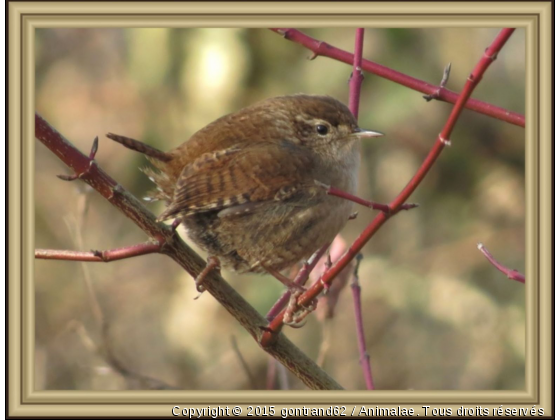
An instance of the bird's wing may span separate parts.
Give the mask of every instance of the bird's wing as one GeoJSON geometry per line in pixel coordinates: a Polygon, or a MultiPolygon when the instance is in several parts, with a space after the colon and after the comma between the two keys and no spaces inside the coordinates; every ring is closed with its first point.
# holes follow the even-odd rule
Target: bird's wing
{"type": "Polygon", "coordinates": [[[312,162],[309,154],[293,146],[284,144],[258,143],[243,148],[236,146],[220,151],[203,154],[192,163],[184,168],[177,182],[172,202],[158,220],[165,220],[177,215],[185,216],[201,212],[231,209],[223,215],[236,214],[234,207],[243,211],[248,211],[253,203],[260,203],[272,200],[285,200],[292,196],[305,185],[314,185],[309,176],[312,162]]]}

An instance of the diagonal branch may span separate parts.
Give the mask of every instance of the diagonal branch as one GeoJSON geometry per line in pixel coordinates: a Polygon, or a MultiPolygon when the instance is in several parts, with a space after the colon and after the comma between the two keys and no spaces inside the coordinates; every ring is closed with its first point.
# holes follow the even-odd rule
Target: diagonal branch
{"type": "MultiPolygon", "coordinates": [[[[401,206],[417,188],[437,159],[444,148],[450,144],[449,139],[456,122],[468,99],[488,67],[496,58],[498,53],[514,31],[513,27],[501,30],[493,42],[486,50],[468,78],[458,99],[454,106],[448,119],[442,131],[438,136],[432,148],[417,172],[397,197],[390,203],[389,207],[393,212],[401,206]]],[[[298,299],[298,304],[305,307],[309,305],[333,280],[355,257],[376,232],[381,228],[390,217],[390,213],[379,213],[338,261],[298,299]]],[[[261,345],[265,347],[274,343],[275,339],[275,334],[281,330],[283,315],[282,311],[269,325],[269,330],[264,333],[261,345]]]]}
{"type": "MultiPolygon", "coordinates": [[[[170,257],[192,276],[196,277],[206,265],[203,259],[182,241],[173,229],[162,223],[156,223],[154,215],[145,208],[141,202],[123,188],[99,167],[96,162],[76,149],[73,145],[36,113],[35,118],[35,136],[88,184],[120,210],[125,216],[133,221],[148,235],[163,245],[160,252],[170,257]]],[[[209,275],[205,284],[206,289],[251,335],[259,343],[268,322],[236,292],[220,275],[213,271],[209,275]]],[[[311,389],[342,389],[340,385],[320,368],[284,336],[280,335],[276,344],[265,349],[270,354],[278,360],[311,389]]]]}
{"type": "MultiPolygon", "coordinates": [[[[432,98],[455,104],[459,98],[458,94],[449,90],[431,84],[386,67],[368,60],[362,59],[362,69],[366,71],[428,95],[434,95],[432,98]]],[[[354,58],[353,54],[335,47],[327,43],[313,38],[294,28],[269,28],[273,31],[281,35],[288,40],[295,42],[305,47],[313,52],[313,58],[320,56],[328,57],[352,65],[354,58]]],[[[525,116],[475,99],[469,99],[464,107],[474,111],[518,126],[525,127],[525,116]]]]}

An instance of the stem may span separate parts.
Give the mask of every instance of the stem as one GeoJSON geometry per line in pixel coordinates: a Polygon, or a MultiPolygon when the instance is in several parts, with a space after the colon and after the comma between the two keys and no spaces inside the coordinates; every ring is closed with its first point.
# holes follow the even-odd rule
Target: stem
{"type": "Polygon", "coordinates": [[[370,357],[367,352],[363,320],[361,300],[361,288],[358,275],[359,266],[362,259],[362,255],[358,254],[351,287],[354,304],[354,309],[356,321],[358,347],[360,355],[360,362],[366,384],[367,390],[374,390],[375,389],[370,362],[370,357]]]}
{"type": "Polygon", "coordinates": [[[95,250],[86,252],[67,250],[35,249],[35,258],[39,259],[62,260],[78,261],[97,262],[108,262],[130,258],[138,256],[161,252],[162,244],[150,242],[146,242],[132,246],[102,251],[95,250]]]}
{"type": "MultiPolygon", "coordinates": [[[[456,103],[459,97],[457,93],[439,87],[399,72],[381,65],[367,60],[362,60],[362,69],[366,71],[428,95],[434,95],[435,98],[449,103],[456,103]]],[[[328,57],[349,64],[353,64],[354,57],[352,53],[337,48],[325,42],[317,40],[293,28],[269,28],[273,31],[281,35],[288,40],[295,42],[307,48],[313,52],[313,57],[320,56],[328,57]]],[[[525,127],[525,119],[524,115],[507,110],[485,102],[474,99],[470,99],[465,106],[468,109],[521,127],[525,127]]]]}
{"type": "MultiPolygon", "coordinates": [[[[370,364],[370,358],[366,348],[361,299],[361,289],[358,282],[358,270],[361,259],[361,253],[357,258],[356,267],[354,273],[354,278],[351,287],[353,298],[356,322],[358,343],[358,347],[360,355],[360,363],[362,367],[367,389],[371,390],[375,389],[370,364]]],[[[360,91],[363,75],[361,70],[363,50],[364,30],[363,28],[356,29],[353,65],[353,73],[350,81],[349,104],[349,108],[356,118],[358,118],[360,91]]],[[[353,199],[357,199],[364,202],[359,204],[364,204],[365,200],[362,200],[357,197],[352,196],[353,199]]],[[[333,194],[333,190],[331,186],[329,194],[333,194]]],[[[368,203],[374,208],[375,203],[368,203]]],[[[336,192],[346,193],[345,192],[337,190],[336,192]]]]}
{"type": "Polygon", "coordinates": [[[490,253],[485,246],[481,242],[477,246],[480,251],[481,251],[491,264],[510,279],[520,282],[525,284],[525,276],[520,273],[517,270],[508,268],[499,263],[490,253]]]}
{"type": "Polygon", "coordinates": [[[353,69],[349,85],[349,108],[356,119],[358,118],[360,94],[360,90],[363,78],[363,74],[361,69],[362,63],[363,48],[364,32],[364,28],[356,28],[355,44],[355,48],[353,56],[353,69]]]}
{"type": "Polygon", "coordinates": [[[378,210],[388,214],[390,213],[393,214],[401,210],[409,210],[418,207],[419,205],[415,203],[403,204],[397,209],[392,213],[390,206],[386,204],[382,204],[366,200],[331,186],[325,186],[327,194],[348,200],[356,203],[373,210],[378,210]]]}
{"type": "MultiPolygon", "coordinates": [[[[401,206],[413,193],[434,163],[445,146],[449,144],[449,139],[454,126],[468,98],[482,77],[484,73],[515,29],[511,28],[502,29],[490,46],[486,51],[467,80],[459,97],[441,133],[436,140],[430,152],[410,182],[392,202],[389,206],[393,211],[401,206]]],[[[390,217],[387,213],[379,213],[335,264],[299,298],[298,303],[303,306],[308,306],[314,298],[322,292],[325,284],[330,284],[333,280],[357,255],[362,248],[390,217]]],[[[283,313],[281,313],[269,324],[268,329],[263,335],[261,345],[265,347],[272,344],[275,339],[274,335],[281,329],[283,322],[283,313]]]]}

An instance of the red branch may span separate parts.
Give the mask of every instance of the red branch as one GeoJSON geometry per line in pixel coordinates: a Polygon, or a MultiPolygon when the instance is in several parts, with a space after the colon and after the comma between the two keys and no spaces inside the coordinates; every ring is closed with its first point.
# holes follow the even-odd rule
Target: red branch
{"type": "Polygon", "coordinates": [[[354,309],[356,322],[358,345],[360,356],[360,362],[363,372],[364,378],[366,382],[366,388],[370,391],[375,389],[370,362],[370,357],[367,351],[363,321],[362,307],[361,302],[361,288],[359,281],[358,273],[360,262],[362,258],[361,254],[359,254],[356,259],[357,261],[351,285],[352,294],[354,303],[354,309]]]}
{"type": "MultiPolygon", "coordinates": [[[[381,65],[364,59],[361,68],[366,71],[428,95],[432,95],[436,99],[442,100],[449,103],[456,103],[459,98],[458,94],[449,90],[434,85],[412,77],[381,65]]],[[[353,64],[354,58],[353,54],[335,47],[327,43],[313,38],[293,28],[269,28],[273,31],[281,35],[288,40],[295,42],[305,47],[313,52],[313,58],[320,56],[328,57],[349,64],[353,64]]],[[[470,98],[464,107],[474,111],[518,126],[525,127],[525,119],[524,115],[507,110],[485,102],[470,98]]]]}
{"type": "Polygon", "coordinates": [[[525,276],[520,273],[517,270],[508,268],[499,263],[490,253],[487,249],[482,243],[478,243],[478,248],[484,255],[493,266],[501,272],[506,275],[508,279],[511,279],[520,282],[524,284],[525,282],[525,276]]]}
{"type": "MultiPolygon", "coordinates": [[[[468,78],[458,99],[454,106],[448,119],[442,131],[436,140],[431,150],[418,170],[408,184],[390,204],[389,206],[392,211],[399,208],[410,196],[415,190],[433,165],[444,147],[450,144],[449,139],[454,126],[469,97],[488,67],[495,59],[498,53],[514,31],[513,28],[502,29],[490,46],[483,55],[468,78]]],[[[317,281],[298,299],[298,304],[305,307],[310,305],[312,301],[322,292],[325,284],[329,285],[333,280],[357,255],[362,248],[390,217],[388,213],[379,213],[360,235],[341,258],[317,281]]],[[[264,333],[260,345],[267,346],[273,344],[275,340],[275,335],[282,327],[283,313],[280,313],[269,325],[269,330],[264,333]]]]}
{"type": "Polygon", "coordinates": [[[160,252],[164,243],[147,242],[126,247],[102,251],[94,250],[87,252],[67,250],[39,249],[35,249],[35,258],[39,259],[62,260],[76,261],[95,262],[110,262],[160,252]]]}
{"type": "MultiPolygon", "coordinates": [[[[360,259],[359,257],[357,261],[352,289],[354,301],[354,309],[355,313],[357,330],[358,348],[360,355],[360,362],[365,380],[367,389],[371,390],[375,389],[372,375],[369,355],[367,353],[364,328],[363,327],[363,319],[360,288],[357,275],[360,259]]],[[[360,92],[363,76],[361,69],[362,64],[364,33],[364,28],[356,28],[355,44],[352,75],[350,80],[349,93],[349,108],[356,118],[358,118],[360,92]]]]}
{"type": "Polygon", "coordinates": [[[364,32],[364,28],[356,28],[355,47],[353,58],[353,69],[349,85],[349,103],[348,107],[357,120],[358,117],[359,107],[360,92],[363,76],[361,69],[362,63],[363,48],[364,32]]]}

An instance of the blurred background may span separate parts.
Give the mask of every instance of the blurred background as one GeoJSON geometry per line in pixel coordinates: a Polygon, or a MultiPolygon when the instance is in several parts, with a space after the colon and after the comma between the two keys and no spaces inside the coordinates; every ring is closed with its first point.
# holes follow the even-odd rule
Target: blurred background
{"type": "MultiPolygon", "coordinates": [[[[502,264],[525,272],[524,129],[466,110],[456,126],[451,143],[410,200],[421,206],[392,218],[366,246],[360,270],[366,337],[376,388],[391,390],[522,390],[525,385],[525,287],[493,269],[476,247],[481,240],[502,264]]],[[[99,135],[98,164],[134,195],[141,198],[153,185],[138,169],[148,164],[145,158],[103,137],[108,131],[135,138],[167,151],[218,117],[265,98],[300,92],[331,95],[347,103],[350,66],[322,57],[309,61],[312,52],[266,29],[36,29],[36,111],[87,155],[94,138],[99,135]]],[[[39,260],[35,262],[36,389],[118,390],[168,387],[207,390],[265,389],[269,357],[208,293],[197,300],[193,280],[166,256],[151,255],[106,264],[39,260]],[[248,369],[242,366],[240,355],[247,361],[248,369]]],[[[362,143],[359,196],[379,202],[390,202],[406,184],[426,156],[451,111],[451,105],[436,101],[426,102],[419,93],[373,75],[364,74],[359,119],[360,126],[384,132],[387,136],[362,143]]],[[[111,249],[147,241],[146,234],[82,182],[63,182],[54,176],[71,172],[39,142],[35,144],[36,247],[74,250],[111,249]]],[[[366,29],[363,57],[430,83],[439,85],[445,64],[453,62],[448,88],[459,92],[478,59],[500,30],[496,28],[442,29],[366,29]]],[[[325,370],[348,390],[365,389],[359,362],[351,294],[348,287],[341,292],[332,320],[312,314],[304,328],[283,330],[312,359],[321,358],[325,370]]],[[[474,93],[474,97],[519,113],[525,113],[525,33],[518,28],[474,93]]],[[[223,271],[225,278],[264,315],[284,290],[281,284],[269,276],[237,275],[223,271]]],[[[351,52],[354,47],[354,28],[302,29],[305,33],[351,52]]],[[[376,214],[357,205],[358,218],[348,223],[340,236],[350,244],[376,214]]],[[[275,387],[304,388],[290,373],[275,387]]],[[[147,204],[156,215],[162,211],[161,204],[147,204]]]]}

